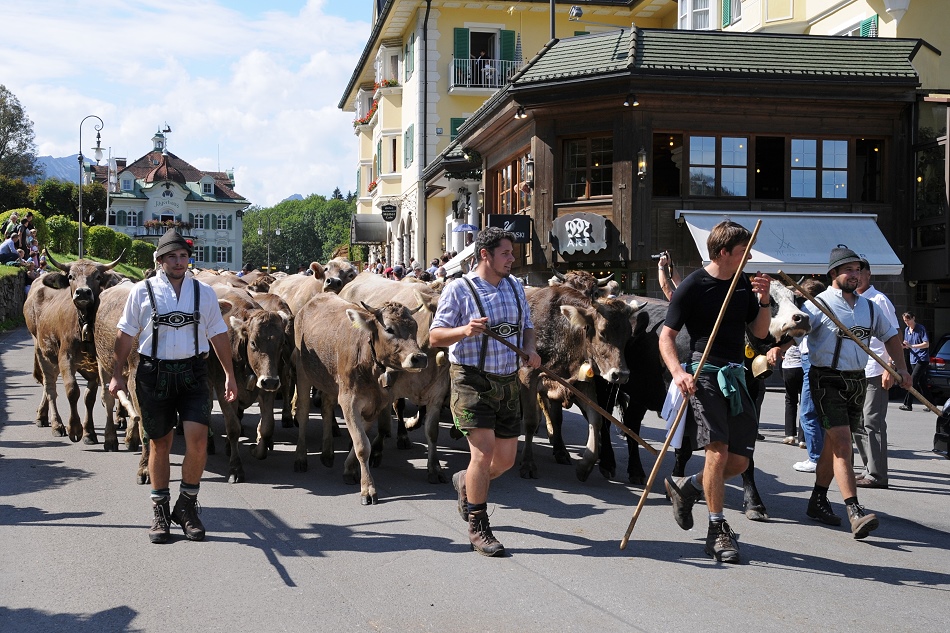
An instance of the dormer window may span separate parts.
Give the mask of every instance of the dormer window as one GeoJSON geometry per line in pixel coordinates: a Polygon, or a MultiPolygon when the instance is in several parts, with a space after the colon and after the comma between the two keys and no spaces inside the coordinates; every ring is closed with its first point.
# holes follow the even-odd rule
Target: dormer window
{"type": "Polygon", "coordinates": [[[214,191],[214,184],[206,182],[202,184],[202,193],[205,195],[213,195],[214,191]]]}
{"type": "Polygon", "coordinates": [[[121,181],[121,185],[122,191],[133,191],[133,179],[130,177],[123,177],[121,181]]]}

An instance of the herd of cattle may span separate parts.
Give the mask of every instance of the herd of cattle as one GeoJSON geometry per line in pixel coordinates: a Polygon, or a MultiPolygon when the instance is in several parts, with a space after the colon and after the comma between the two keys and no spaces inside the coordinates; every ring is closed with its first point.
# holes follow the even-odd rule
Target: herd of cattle
{"type": "MultiPolygon", "coordinates": [[[[252,457],[263,460],[273,446],[276,394],[282,393],[282,427],[299,426],[294,468],[298,473],[308,469],[307,427],[312,391],[319,394],[323,423],[321,463],[328,468],[334,463],[333,437],[340,433],[333,410],[339,405],[353,445],[344,464],[344,481],[359,485],[362,504],[374,504],[379,499],[370,469],[380,463],[384,439],[391,436],[392,414],[397,416],[397,448],[410,448],[408,430],[422,423],[427,443],[427,476],[430,483],[447,483],[438,455],[439,422],[450,391],[446,350],[429,346],[428,333],[440,296],[440,286],[411,279],[393,281],[370,272],[361,273],[346,259],[333,259],[325,265],[311,264],[312,275],[289,275],[276,278],[256,272],[241,277],[200,270],[196,277],[214,288],[228,329],[239,396],[233,403],[218,397],[226,427],[230,482],[246,480],[239,448],[244,410],[257,402],[260,414],[252,457]],[[418,417],[408,421],[402,416],[405,400],[418,406],[418,417]]],[[[35,343],[33,377],[44,386],[35,424],[52,428],[53,434],[94,445],[99,442],[92,413],[98,390],[106,412],[103,443],[105,451],[118,451],[118,429],[127,428],[124,440],[129,450],[143,449],[136,476],[139,483],[147,483],[147,444],[141,444],[134,385],[138,356],[133,350],[127,367],[131,402],[118,407],[106,388],[111,377],[117,324],[133,284],[113,271],[118,260],[107,265],[82,259],[66,265],[47,257],[57,269],[34,284],[24,306],[25,321],[35,343]],[[71,410],[65,426],[57,408],[57,375],[62,378],[71,410]],[[80,424],[78,374],[87,380],[85,417],[80,424]]],[[[666,394],[666,374],[658,350],[658,331],[664,320],[668,303],[648,297],[603,297],[603,282],[583,271],[554,276],[547,287],[525,288],[543,365],[609,410],[618,404],[624,424],[638,433],[646,411],[660,411],[666,394]],[[586,367],[593,369],[594,380],[586,379],[586,367]]],[[[577,477],[583,482],[597,464],[606,477],[615,477],[616,464],[606,426],[599,413],[539,370],[523,368],[519,374],[525,431],[520,468],[521,477],[538,477],[532,443],[544,413],[556,461],[575,465],[577,477]],[[561,436],[562,409],[577,403],[589,423],[588,441],[579,458],[572,460],[561,436]]],[[[807,317],[796,308],[790,291],[773,281],[773,315],[770,332],[776,339],[807,330],[807,317]]],[[[642,484],[645,478],[636,444],[628,440],[630,482],[642,484]]],[[[223,394],[225,375],[212,349],[208,373],[216,394],[223,394]]],[[[682,331],[676,343],[686,358],[688,335],[682,331]]]]}

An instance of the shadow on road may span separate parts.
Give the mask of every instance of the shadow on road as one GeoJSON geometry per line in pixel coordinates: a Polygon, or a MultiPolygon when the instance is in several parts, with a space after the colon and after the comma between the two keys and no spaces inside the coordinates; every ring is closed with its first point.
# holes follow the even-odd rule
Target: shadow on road
{"type": "Polygon", "coordinates": [[[7,631],[68,631],[72,633],[100,633],[104,631],[119,633],[134,633],[142,630],[130,626],[138,612],[124,605],[92,614],[59,614],[33,609],[12,609],[0,606],[0,629],[7,631]]]}

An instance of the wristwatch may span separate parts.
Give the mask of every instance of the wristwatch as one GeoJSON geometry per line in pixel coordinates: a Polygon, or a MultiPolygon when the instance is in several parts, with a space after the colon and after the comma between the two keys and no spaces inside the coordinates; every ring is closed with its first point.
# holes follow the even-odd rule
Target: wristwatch
{"type": "Polygon", "coordinates": [[[760,308],[771,308],[771,302],[769,303],[764,304],[760,302],[759,304],[758,304],[760,308]]]}

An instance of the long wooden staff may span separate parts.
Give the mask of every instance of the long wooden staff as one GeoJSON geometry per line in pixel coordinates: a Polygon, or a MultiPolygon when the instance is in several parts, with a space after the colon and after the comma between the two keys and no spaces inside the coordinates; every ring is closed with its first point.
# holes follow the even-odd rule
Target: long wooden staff
{"type": "MultiPolygon", "coordinates": [[[[546,367],[541,365],[540,370],[547,375],[568,389],[576,396],[590,406],[602,416],[611,422],[653,455],[657,455],[658,451],[628,427],[617,420],[609,413],[581,391],[546,367]]],[[[498,335],[489,329],[485,333],[491,338],[503,344],[524,359],[528,359],[528,354],[524,351],[498,335]]]]}
{"type": "MultiPolygon", "coordinates": [[[[661,464],[688,405],[688,397],[684,397],[649,477],[635,511],[621,542],[620,549],[624,550],[629,542],[629,538],[633,530],[654,482],[661,464]]],[[[757,220],[756,224],[744,253],[742,261],[734,276],[711,333],[707,341],[704,352],[693,376],[694,383],[699,378],[709,354],[739,279],[743,273],[744,267],[761,226],[761,220],[757,220]]]]}
{"type": "MultiPolygon", "coordinates": [[[[818,301],[787,275],[779,269],[778,275],[789,285],[795,288],[802,296],[813,304],[823,313],[838,327],[839,331],[858,344],[861,349],[871,357],[896,379],[899,385],[902,380],[898,372],[851,332],[837,317],[834,313],[826,308],[822,303],[818,301]]],[[[943,416],[942,412],[911,386],[906,389],[925,406],[938,416],[943,416]]]]}
{"type": "Polygon", "coordinates": [[[116,394],[117,398],[122,406],[126,409],[133,425],[138,425],[141,420],[141,418],[136,411],[126,391],[119,389],[116,394]]]}

